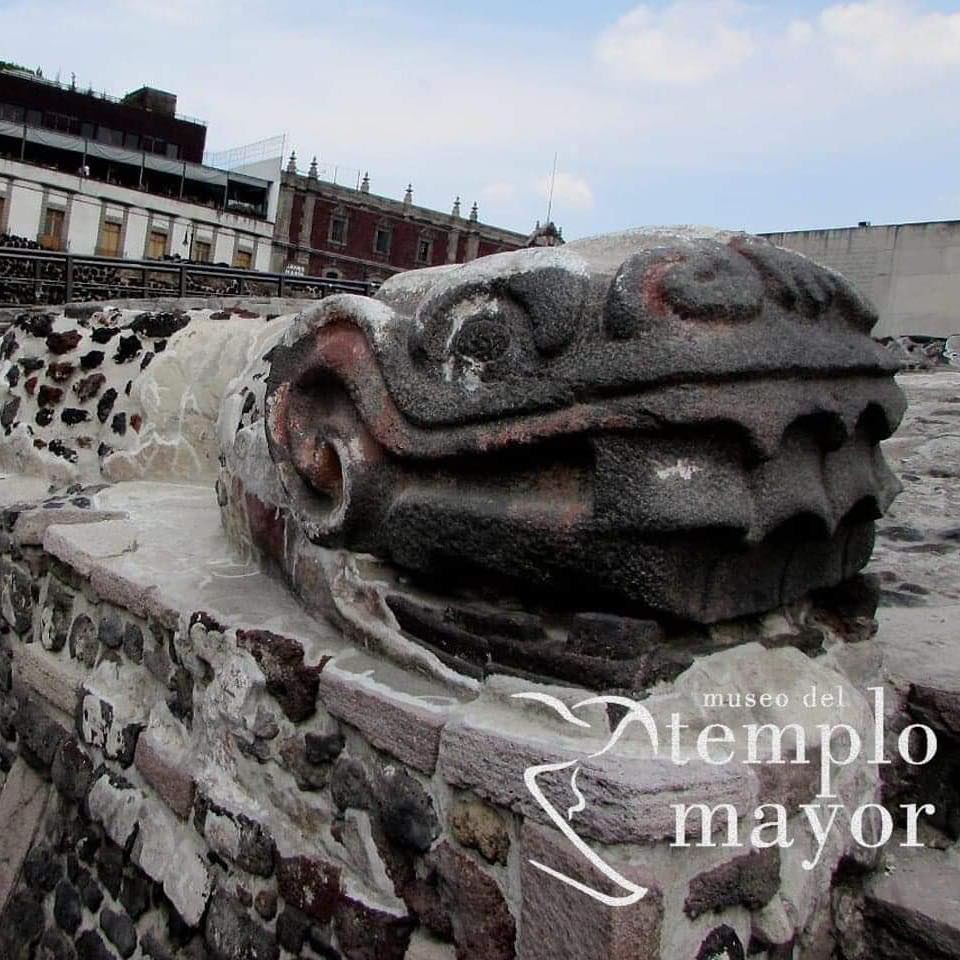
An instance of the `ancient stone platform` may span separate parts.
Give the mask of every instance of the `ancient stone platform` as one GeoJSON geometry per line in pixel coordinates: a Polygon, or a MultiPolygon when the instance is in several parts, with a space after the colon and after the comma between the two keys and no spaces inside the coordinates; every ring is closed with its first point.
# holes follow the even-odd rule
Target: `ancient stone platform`
{"type": "MultiPolygon", "coordinates": [[[[869,317],[836,278],[789,288],[807,265],[764,261],[761,286],[733,254],[680,237],[722,277],[706,299],[684,282],[671,289],[684,307],[750,325],[761,302],[781,304],[766,321],[784,328],[796,306],[819,318],[823,364],[836,333],[860,392],[854,398],[817,380],[791,395],[804,429],[774,428],[729,394],[771,462],[808,463],[835,454],[873,464],[848,485],[840,459],[824,474],[824,497],[814,505],[819,541],[850,535],[824,590],[816,566],[772,546],[784,572],[779,587],[698,604],[658,584],[661,620],[578,610],[529,614],[501,584],[480,597],[445,597],[417,576],[437,563],[426,555],[396,567],[379,529],[368,535],[375,557],[349,539],[325,543],[306,519],[328,521],[337,475],[298,418],[286,474],[278,471],[264,426],[276,347],[310,332],[303,319],[206,310],[147,314],[124,310],[18,321],[4,340],[5,417],[0,486],[0,811],[17,823],[0,842],[0,957],[281,959],[296,957],[359,960],[744,960],[960,957],[952,893],[960,831],[960,657],[951,631],[958,603],[955,414],[960,375],[901,375],[911,406],[885,451],[906,489],[880,524],[869,574],[832,589],[864,544],[862,503],[881,510],[892,490],[872,448],[885,427],[859,374],[880,378],[885,364],[860,329],[869,317]],[[937,801],[938,815],[922,828],[928,850],[868,851],[852,841],[848,825],[819,844],[801,806],[817,796],[818,765],[748,764],[738,741],[730,763],[705,763],[694,747],[710,724],[797,724],[814,744],[819,723],[848,723],[871,749],[875,726],[866,689],[885,684],[888,741],[910,723],[930,723],[944,744],[935,764],[919,774],[899,763],[881,771],[862,760],[834,770],[838,802],[851,810],[865,804],[937,801]],[[676,803],[734,805],[734,829],[748,835],[758,804],[784,804],[790,847],[673,846],[676,803]],[[680,765],[652,747],[642,716],[664,734],[674,713],[689,725],[676,740],[680,765]],[[512,658],[530,641],[528,668],[473,656],[478,638],[512,658]],[[601,654],[637,640],[643,653],[610,673],[601,654]],[[842,705],[799,707],[810,687],[840,692],[842,705]],[[762,690],[785,693],[790,707],[742,701],[762,690]],[[857,323],[833,331],[832,304],[857,323]],[[294,469],[317,482],[307,489],[292,483],[294,469]],[[670,620],[679,611],[703,614],[702,622],[670,620]],[[288,489],[310,497],[279,508],[288,489]],[[708,701],[718,691],[742,705],[708,701]],[[808,419],[825,402],[831,415],[808,419]]],[[[323,416],[342,409],[323,400],[324,381],[301,373],[304,350],[277,368],[323,416]]],[[[466,286],[469,310],[508,282],[485,266],[466,286]]],[[[462,344],[482,353],[498,343],[487,305],[462,344]]],[[[797,502],[773,498],[759,457],[750,461],[756,500],[791,514],[797,502]]],[[[558,275],[529,291],[527,263],[511,276],[537,312],[558,275]]],[[[683,498],[670,493],[670,522],[726,523],[708,510],[683,513],[683,498]]],[[[603,251],[590,283],[609,284],[622,239],[603,251]]],[[[397,309],[425,294],[414,277],[383,296],[397,309]]],[[[583,461],[576,458],[566,501],[583,510],[583,461]]],[[[679,483],[690,470],[675,456],[658,482],[679,483]]],[[[341,443],[336,454],[348,465],[375,448],[341,443]]],[[[402,493],[373,486],[363,496],[406,506],[402,493]]],[[[646,430],[650,423],[622,407],[612,423],[646,430]]],[[[467,545],[484,564],[497,556],[481,538],[467,545]]],[[[883,402],[896,420],[899,394],[884,385],[883,402]]],[[[695,462],[723,473],[726,451],[695,462]]],[[[693,404],[682,411],[701,429],[706,414],[693,404]]],[[[710,365],[710,351],[689,350],[689,363],[710,365]]],[[[750,353],[729,351],[729,364],[754,363],[750,353]]],[[[629,326],[630,312],[616,300],[617,323],[629,326]]],[[[520,487],[535,478],[511,461],[520,487]]],[[[437,294],[430,307],[441,320],[447,301],[437,294]]],[[[456,359],[469,383],[479,366],[456,359]]],[[[577,553],[557,563],[561,584],[577,553]]],[[[436,335],[426,353],[457,340],[436,335]]],[[[343,359],[336,340],[323,362],[343,359]]],[[[626,272],[649,269],[645,253],[626,272]]]]}

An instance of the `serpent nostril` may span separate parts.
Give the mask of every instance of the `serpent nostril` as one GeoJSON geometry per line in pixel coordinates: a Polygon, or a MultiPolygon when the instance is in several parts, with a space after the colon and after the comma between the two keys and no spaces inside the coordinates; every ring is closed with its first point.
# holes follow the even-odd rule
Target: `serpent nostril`
{"type": "Polygon", "coordinates": [[[295,454],[297,470],[316,492],[324,498],[327,507],[332,510],[337,508],[342,501],[344,484],[343,465],[335,446],[319,437],[313,437],[298,447],[295,454]]]}

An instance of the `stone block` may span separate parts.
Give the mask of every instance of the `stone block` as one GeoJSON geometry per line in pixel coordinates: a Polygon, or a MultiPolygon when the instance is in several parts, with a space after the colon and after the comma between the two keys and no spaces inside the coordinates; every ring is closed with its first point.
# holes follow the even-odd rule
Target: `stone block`
{"type": "Polygon", "coordinates": [[[132,837],[138,825],[143,801],[143,794],[122,778],[110,773],[105,773],[93,783],[87,798],[88,809],[92,818],[103,826],[106,833],[119,847],[124,848],[132,837]]]}
{"type": "Polygon", "coordinates": [[[81,748],[76,737],[71,736],[62,741],[54,757],[51,772],[53,783],[64,796],[73,801],[79,803],[85,799],[94,778],[94,769],[93,762],[81,748]]]}
{"type": "Polygon", "coordinates": [[[647,894],[635,903],[616,907],[606,905],[544,873],[532,865],[531,860],[549,867],[601,893],[612,896],[623,896],[627,892],[612,883],[576,852],[557,831],[528,822],[521,829],[520,842],[522,902],[518,956],[526,960],[659,960],[664,914],[663,895],[645,867],[627,862],[612,864],[627,880],[647,888],[647,894]]]}
{"type": "Polygon", "coordinates": [[[335,663],[329,663],[320,676],[319,684],[320,698],[331,714],[358,728],[371,744],[424,773],[432,773],[436,766],[441,733],[448,716],[447,711],[391,689],[367,675],[357,674],[338,668],[335,663]]]}
{"type": "Polygon", "coordinates": [[[56,753],[61,743],[69,737],[69,732],[49,717],[36,701],[21,696],[13,722],[17,733],[21,755],[36,769],[46,772],[50,770],[56,753]]]}
{"type": "Polygon", "coordinates": [[[187,818],[193,806],[195,787],[185,741],[172,717],[166,724],[155,713],[146,729],[138,736],[133,763],[144,778],[157,792],[163,801],[181,818],[187,818]]]}
{"type": "Polygon", "coordinates": [[[317,857],[305,856],[288,856],[280,855],[277,864],[278,890],[285,901],[320,923],[325,923],[332,918],[339,902],[341,883],[340,869],[335,864],[317,857]]]}
{"type": "Polygon", "coordinates": [[[34,695],[55,707],[66,716],[73,717],[76,710],[78,690],[89,672],[77,661],[49,656],[39,644],[23,644],[16,647],[13,652],[13,674],[15,686],[28,692],[30,696],[34,695]]]}
{"type": "Polygon", "coordinates": [[[688,893],[684,905],[684,911],[692,920],[709,911],[718,911],[731,906],[741,905],[751,911],[761,910],[776,894],[780,885],[780,863],[779,848],[770,847],[759,851],[753,850],[746,854],[734,858],[696,876],[690,881],[688,893]]]}
{"type": "Polygon", "coordinates": [[[506,865],[510,846],[510,837],[502,816],[488,805],[476,800],[459,800],[454,805],[450,818],[450,828],[453,835],[463,846],[477,850],[488,862],[506,865]]]}
{"type": "Polygon", "coordinates": [[[371,905],[356,897],[345,896],[334,917],[334,926],[341,951],[351,960],[404,960],[412,931],[417,922],[404,911],[394,911],[371,905]]]}
{"type": "Polygon", "coordinates": [[[131,957],[137,946],[138,940],[136,930],[131,920],[125,913],[107,908],[100,912],[100,926],[121,957],[127,960],[131,957]]]}
{"type": "Polygon", "coordinates": [[[304,662],[304,649],[298,641],[264,630],[239,630],[237,634],[237,645],[251,654],[264,674],[267,692],[274,696],[289,719],[294,722],[300,722],[309,718],[315,713],[319,676],[329,658],[324,658],[315,666],[307,666],[304,662]]]}
{"type": "Polygon", "coordinates": [[[439,873],[441,900],[450,917],[459,960],[513,960],[515,954],[516,924],[497,882],[491,874],[447,840],[442,840],[427,858],[439,873]]]}
{"type": "MultiPolygon", "coordinates": [[[[512,732],[510,715],[485,711],[475,718],[469,714],[447,725],[441,738],[438,768],[446,783],[469,789],[499,807],[507,808],[545,824],[550,819],[526,789],[523,773],[530,767],[568,760],[579,760],[578,786],[587,805],[571,821],[578,834],[607,844],[673,838],[675,823],[673,804],[730,803],[738,810],[755,808],[758,785],[752,770],[738,765],[711,766],[694,758],[685,766],[676,766],[668,756],[624,756],[610,753],[591,761],[594,740],[575,751],[572,743],[538,728],[536,735],[527,735],[527,728],[512,732]]],[[[571,768],[538,779],[546,798],[559,810],[569,807],[571,768]]]]}
{"type": "Polygon", "coordinates": [[[279,950],[274,936],[250,918],[239,902],[222,890],[217,890],[211,900],[204,927],[205,940],[215,960],[278,960],[279,950]]]}

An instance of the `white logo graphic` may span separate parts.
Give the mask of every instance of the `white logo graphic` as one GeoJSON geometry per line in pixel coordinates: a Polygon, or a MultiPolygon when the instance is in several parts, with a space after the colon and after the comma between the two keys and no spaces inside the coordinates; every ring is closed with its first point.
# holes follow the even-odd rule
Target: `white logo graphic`
{"type": "Polygon", "coordinates": [[[574,704],[572,709],[555,697],[543,693],[528,692],[513,694],[514,698],[540,702],[548,706],[567,722],[580,727],[590,728],[590,724],[575,716],[572,710],[593,705],[618,705],[628,711],[617,725],[609,740],[600,750],[578,759],[529,767],[524,771],[524,781],[528,790],[549,818],[579,853],[594,867],[615,884],[627,892],[621,896],[612,896],[596,890],[538,861],[530,860],[531,865],[550,876],[608,906],[614,907],[627,906],[637,902],[647,893],[647,889],[632,882],[608,864],[578,836],[569,823],[575,814],[585,809],[586,801],[577,784],[577,780],[582,763],[605,754],[616,745],[630,725],[638,722],[642,724],[650,739],[655,755],[659,752],[659,739],[656,724],[652,716],[644,706],[627,698],[609,695],[592,697],[574,704]],[[547,799],[537,781],[538,776],[572,768],[570,785],[577,802],[568,808],[565,818],[547,799]]]}

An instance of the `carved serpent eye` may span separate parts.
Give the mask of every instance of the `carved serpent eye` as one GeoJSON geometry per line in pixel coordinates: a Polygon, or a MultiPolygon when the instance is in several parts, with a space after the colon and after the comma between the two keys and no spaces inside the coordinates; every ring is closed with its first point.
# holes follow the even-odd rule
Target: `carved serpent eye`
{"type": "Polygon", "coordinates": [[[763,283],[752,265],[739,253],[720,243],[703,240],[675,247],[659,247],[636,253],[624,262],[611,285],[605,310],[605,328],[616,339],[628,339],[670,317],[697,322],[742,322],[751,320],[761,312],[764,292],[763,283]]]}
{"type": "Polygon", "coordinates": [[[485,363],[495,360],[506,354],[511,342],[510,331],[502,322],[488,316],[480,316],[466,321],[454,336],[451,345],[452,352],[457,356],[485,363]]]}

